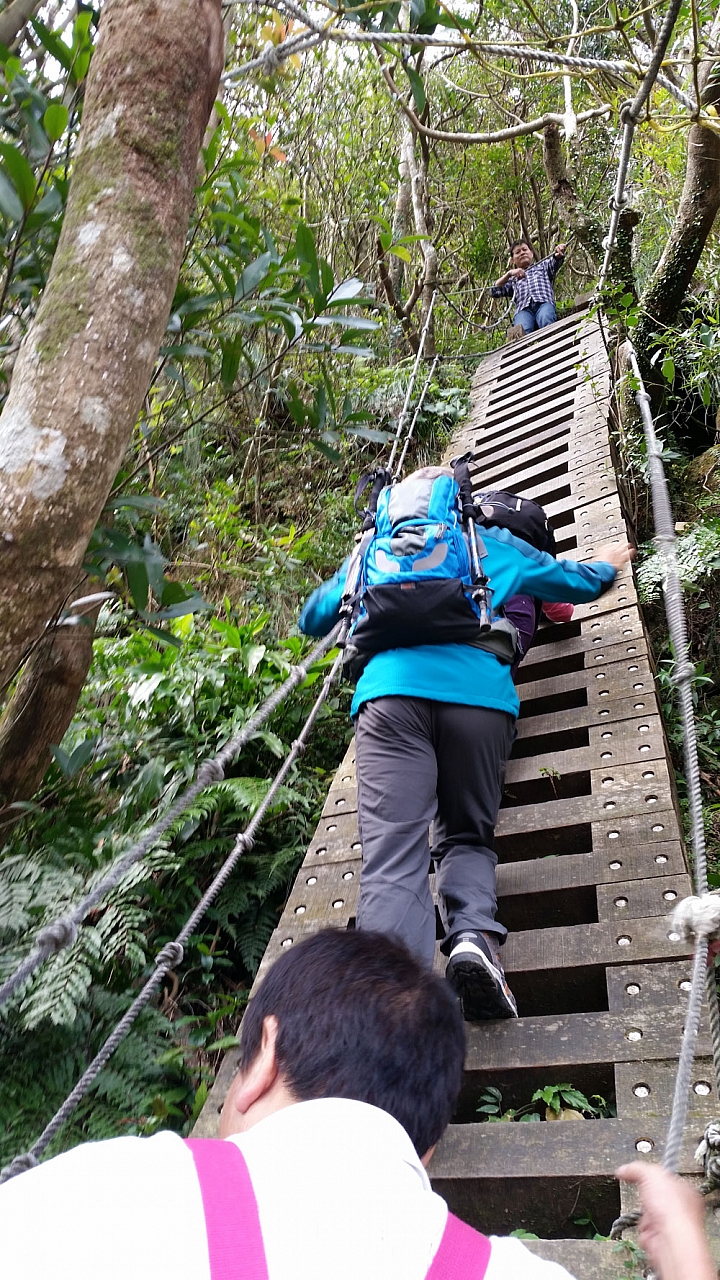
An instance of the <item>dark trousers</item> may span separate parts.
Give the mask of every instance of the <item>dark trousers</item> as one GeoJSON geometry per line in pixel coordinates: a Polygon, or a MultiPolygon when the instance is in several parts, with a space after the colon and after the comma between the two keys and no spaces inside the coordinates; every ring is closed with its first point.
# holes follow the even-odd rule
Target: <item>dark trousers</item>
{"type": "Polygon", "coordinates": [[[446,932],[443,950],[453,934],[465,929],[494,931],[503,941],[507,931],[495,922],[496,900],[494,830],[501,798],[505,765],[514,740],[515,720],[510,714],[486,708],[397,696],[376,699],[363,705],[355,723],[360,833],[364,852],[357,926],[399,936],[425,963],[432,966],[436,934],[434,909],[428,879],[430,861],[429,828],[434,821],[434,857],[441,915],[446,932]]]}

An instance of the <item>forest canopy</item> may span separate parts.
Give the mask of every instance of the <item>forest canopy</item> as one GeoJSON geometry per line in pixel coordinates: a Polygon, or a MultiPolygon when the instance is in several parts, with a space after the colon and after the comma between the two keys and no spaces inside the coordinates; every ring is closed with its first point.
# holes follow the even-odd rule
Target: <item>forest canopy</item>
{"type": "MultiPolygon", "coordinates": [[[[720,638],[715,580],[720,559],[720,237],[720,17],[712,0],[676,4],[658,79],[639,113],[609,269],[597,294],[627,113],[662,40],[667,6],[500,0],[333,3],[103,0],[16,0],[0,9],[0,637],[4,713],[0,722],[0,978],[12,970],[38,928],[64,911],[168,807],[202,762],[246,720],[307,650],[295,623],[303,598],[344,559],[358,525],[351,497],[359,473],[387,456],[424,326],[423,375],[437,356],[408,463],[435,462],[465,413],[477,360],[503,342],[512,316],[488,291],[521,236],[542,256],[569,244],[557,291],[561,314],[584,302],[601,309],[616,371],[616,451],[643,542],[649,538],[643,451],[619,349],[629,335],[636,346],[672,475],[699,684],[701,748],[709,795],[720,795],[720,638]]],[[[7,1159],[31,1143],[136,992],[160,947],[173,937],[263,797],[316,694],[321,662],[295,696],[89,918],[71,947],[50,960],[1,1014],[0,1136],[7,1159]]],[[[89,1137],[186,1126],[202,1105],[350,734],[344,688],[326,702],[320,731],[273,801],[271,817],[162,989],[52,1149],[89,1137]]],[[[655,603],[661,573],[649,546],[639,573],[662,664],[668,648],[655,603]]]]}

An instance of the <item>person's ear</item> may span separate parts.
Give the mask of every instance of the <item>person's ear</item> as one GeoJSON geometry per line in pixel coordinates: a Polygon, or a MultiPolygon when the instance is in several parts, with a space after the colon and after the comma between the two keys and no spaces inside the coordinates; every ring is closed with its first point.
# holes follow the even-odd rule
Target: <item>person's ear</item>
{"type": "Polygon", "coordinates": [[[437,1144],[433,1144],[425,1154],[421,1158],[421,1164],[426,1170],[430,1162],[435,1151],[437,1144]]]}
{"type": "Polygon", "coordinates": [[[279,1076],[276,1052],[276,1044],[278,1032],[278,1021],[274,1014],[263,1019],[261,1044],[255,1057],[247,1069],[238,1073],[229,1090],[223,1109],[220,1128],[221,1137],[233,1132],[237,1116],[233,1117],[233,1112],[244,1116],[254,1104],[262,1100],[276,1085],[279,1076]]]}

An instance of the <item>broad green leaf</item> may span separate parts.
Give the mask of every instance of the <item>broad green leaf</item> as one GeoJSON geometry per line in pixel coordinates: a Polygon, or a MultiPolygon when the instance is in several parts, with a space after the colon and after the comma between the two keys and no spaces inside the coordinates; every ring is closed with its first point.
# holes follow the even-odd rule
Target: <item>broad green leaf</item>
{"type": "Polygon", "coordinates": [[[51,103],[45,112],[43,118],[44,128],[50,143],[55,143],[62,137],[67,127],[69,118],[68,108],[62,103],[51,103]]]}
{"type": "Polygon", "coordinates": [[[245,268],[240,277],[236,288],[234,301],[237,302],[245,298],[252,293],[266,276],[272,260],[272,254],[268,251],[262,254],[245,268]]]}
{"type": "Polygon", "coordinates": [[[0,211],[7,220],[18,223],[23,217],[23,206],[12,183],[4,170],[0,167],[0,211]]]}
{"type": "Polygon", "coordinates": [[[675,373],[675,364],[671,357],[665,357],[662,362],[662,371],[663,377],[667,379],[667,381],[672,383],[674,381],[675,373]]]}
{"type": "Polygon", "coordinates": [[[398,245],[393,245],[388,248],[388,252],[397,257],[404,262],[411,262],[411,255],[405,247],[398,245]]]}
{"type": "Polygon", "coordinates": [[[51,56],[57,60],[66,72],[71,70],[73,54],[69,46],[58,36],[51,31],[38,19],[33,19],[31,24],[42,45],[51,56]]]}
{"type": "Polygon", "coordinates": [[[311,231],[304,222],[300,222],[297,227],[295,244],[298,261],[309,267],[308,276],[311,292],[315,293],[319,290],[320,280],[320,272],[314,237],[311,231]]]}
{"type": "Polygon", "coordinates": [[[144,612],[147,606],[149,593],[149,582],[147,569],[144,563],[137,561],[132,561],[125,566],[129,589],[134,606],[139,612],[144,612]]]}
{"type": "Polygon", "coordinates": [[[356,277],[351,277],[335,287],[328,299],[328,306],[334,305],[340,302],[354,298],[361,293],[364,287],[363,282],[356,277]]]}
{"type": "Polygon", "coordinates": [[[29,210],[35,198],[37,188],[37,184],[35,176],[25,157],[19,149],[10,143],[0,143],[0,153],[25,211],[29,210]]]}
{"type": "Polygon", "coordinates": [[[67,777],[71,777],[70,770],[70,756],[59,746],[50,745],[49,750],[56,761],[63,774],[67,777]]]}
{"type": "Polygon", "coordinates": [[[418,72],[409,66],[405,66],[405,71],[411,86],[412,93],[416,108],[419,114],[424,111],[426,104],[426,95],[423,81],[418,72]]]}
{"type": "Polygon", "coordinates": [[[341,313],[330,315],[323,315],[315,317],[311,323],[323,327],[334,325],[359,331],[375,331],[380,327],[379,323],[369,317],[354,316],[341,313]]]}

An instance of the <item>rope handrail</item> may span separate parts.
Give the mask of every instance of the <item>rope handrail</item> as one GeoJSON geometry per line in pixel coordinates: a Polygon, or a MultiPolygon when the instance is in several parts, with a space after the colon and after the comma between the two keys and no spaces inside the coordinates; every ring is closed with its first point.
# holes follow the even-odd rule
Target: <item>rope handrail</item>
{"type": "Polygon", "coordinates": [[[147,855],[161,837],[193,802],[202,791],[214,782],[222,780],[227,766],[231,764],[256,731],[285,700],[292,690],[306,679],[310,668],[333,646],[341,629],[339,624],[315,646],[304,663],[299,663],[292,667],[286,679],[265,701],[257,711],[217,754],[202,764],[194,780],[155,823],[149,828],[76,905],[41,929],[36,936],[34,948],[0,986],[0,1009],[48,958],[73,944],[84,919],[112,889],[116,888],[128,870],[147,855]]]}
{"type": "Polygon", "coordinates": [[[185,946],[208,909],[227,882],[242,854],[252,848],[258,828],[295,761],[303,752],[318,715],[340,670],[342,653],[336,656],[302,728],[255,814],[243,833],[238,836],[229,855],[175,939],[164,946],[157,954],[153,972],[73,1089],[29,1150],[17,1156],[0,1173],[0,1184],[36,1165],[40,1157],[88,1091],[155,992],[168,972],[183,960],[185,946]]]}
{"type": "MultiPolygon", "coordinates": [[[[655,534],[654,541],[663,564],[663,593],[668,629],[674,653],[673,682],[677,688],[683,735],[684,764],[689,806],[691,843],[696,897],[684,900],[672,915],[673,927],[695,942],[691,982],[671,1112],[662,1163],[670,1172],[677,1172],[687,1113],[692,1071],[703,1005],[703,995],[707,994],[716,1086],[720,1088],[720,1016],[714,966],[708,967],[709,940],[720,919],[720,903],[708,893],[707,862],[697,741],[692,695],[692,684],[695,670],[690,660],[687,626],[676,548],[675,525],[662,458],[662,447],[655,430],[649,396],[645,388],[635,350],[628,340],[626,347],[629,365],[636,385],[634,395],[641,416],[645,441],[655,534]]],[[[618,1239],[623,1230],[639,1222],[640,1210],[620,1214],[613,1224],[611,1236],[618,1239]]]]}
{"type": "MultiPolygon", "coordinates": [[[[404,31],[376,32],[336,26],[330,27],[317,22],[292,0],[280,0],[276,7],[302,22],[308,29],[275,45],[269,42],[261,54],[224,75],[224,80],[229,83],[259,69],[267,73],[278,69],[280,63],[323,42],[387,45],[392,44],[463,51],[470,51],[503,57],[536,61],[577,70],[598,70],[620,75],[641,75],[644,83],[655,63],[657,46],[647,67],[620,59],[607,59],[565,54],[521,44],[517,45],[475,40],[470,37],[459,39],[448,36],[404,31]]],[[[698,108],[693,99],[659,71],[659,66],[653,72],[649,87],[656,81],[682,105],[694,112],[698,108]]]]}
{"type": "MultiPolygon", "coordinates": [[[[387,466],[388,471],[392,472],[395,457],[400,441],[405,421],[407,417],[409,404],[423,352],[432,317],[435,301],[437,295],[435,290],[432,295],[420,337],[416,354],[402,409],[399,418],[387,466]]],[[[400,466],[398,466],[397,471],[399,475],[400,466]]],[[[414,418],[411,429],[415,422],[414,418]]]]}
{"type": "MultiPolygon", "coordinates": [[[[611,216],[608,234],[603,242],[604,256],[595,292],[596,296],[600,294],[606,281],[616,243],[620,216],[629,201],[625,191],[635,129],[640,119],[641,112],[648,98],[654,83],[659,80],[660,68],[672,34],[683,0],[670,0],[670,4],[657,38],[651,59],[635,98],[621,109],[620,117],[624,127],[620,160],[613,194],[610,200],[611,216]]],[[[698,110],[699,104],[689,103],[693,111],[698,110]]],[[[662,87],[669,87],[667,82],[662,87]]]]}

